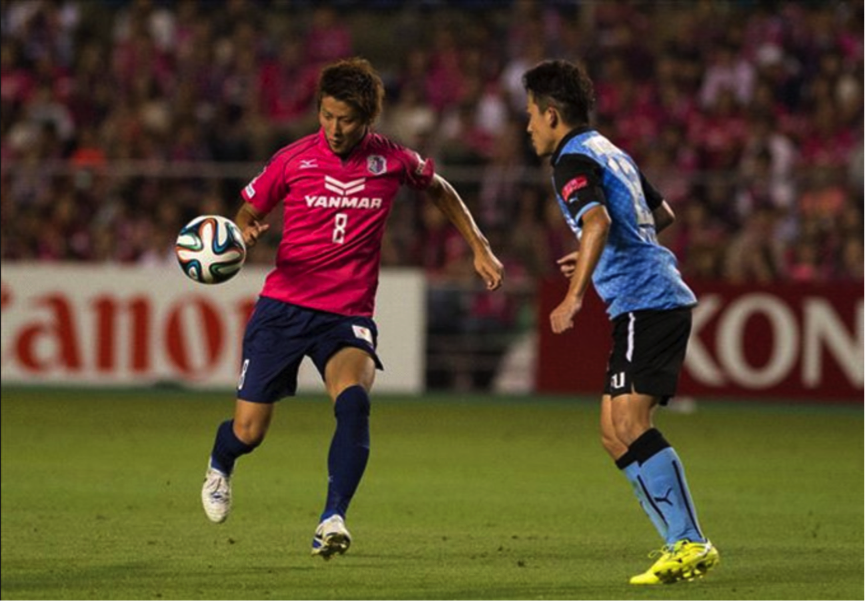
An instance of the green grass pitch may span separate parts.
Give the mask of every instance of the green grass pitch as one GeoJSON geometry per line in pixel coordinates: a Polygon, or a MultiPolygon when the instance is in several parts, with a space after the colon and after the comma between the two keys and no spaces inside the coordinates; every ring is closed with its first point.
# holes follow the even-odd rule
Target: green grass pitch
{"type": "Polygon", "coordinates": [[[267,441],[254,454],[240,460],[234,480],[234,511],[227,524],[210,525],[199,506],[200,487],[215,428],[232,410],[230,395],[157,390],[130,392],[6,389],[2,390],[2,598],[209,599],[536,599],[861,599],[863,587],[863,409],[701,403],[694,415],[661,412],[656,422],[682,456],[704,529],[721,551],[721,566],[699,582],[647,588],[630,587],[628,577],[649,567],[647,552],[661,545],[625,481],[599,447],[596,403],[556,399],[440,396],[373,398],[371,462],[347,520],[355,541],[348,555],[326,562],[308,555],[326,485],[326,456],[333,425],[331,405],[324,397],[282,401],[267,441]]]}

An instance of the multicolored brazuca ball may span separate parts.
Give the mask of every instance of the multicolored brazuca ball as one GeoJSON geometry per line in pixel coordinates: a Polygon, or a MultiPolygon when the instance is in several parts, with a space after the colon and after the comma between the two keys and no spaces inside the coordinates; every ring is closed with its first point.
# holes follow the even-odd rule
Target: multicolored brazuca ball
{"type": "Polygon", "coordinates": [[[239,272],[246,259],[246,248],[241,230],[233,221],[218,215],[203,215],[192,220],[181,229],[176,241],[175,252],[180,265],[186,276],[197,282],[207,284],[218,284],[229,280],[239,272]]]}

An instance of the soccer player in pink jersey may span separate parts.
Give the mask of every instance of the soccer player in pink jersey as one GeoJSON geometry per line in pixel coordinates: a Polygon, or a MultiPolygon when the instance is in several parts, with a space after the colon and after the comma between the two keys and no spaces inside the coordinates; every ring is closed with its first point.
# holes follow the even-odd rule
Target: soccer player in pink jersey
{"type": "Polygon", "coordinates": [[[365,469],[369,453],[369,392],[381,363],[376,353],[377,329],[373,317],[384,225],[401,184],[425,192],[457,228],[474,252],[474,267],[490,291],[501,287],[504,270],[455,189],[434,171],[433,162],[371,130],[381,110],[384,93],[382,82],[368,61],[356,58],[327,65],[320,75],[317,96],[320,130],[281,149],[242,191],[243,202],[236,219],[250,248],[268,227],[262,219],[282,202],[284,227],[274,270],[269,274],[245,332],[242,363],[234,417],[219,426],[203,486],[202,501],[207,518],[218,523],[227,519],[231,506],[231,477],[236,459],[254,450],[263,441],[273,414],[275,402],[296,392],[298,368],[304,356],[309,356],[321,374],[334,405],[336,428],[328,455],[329,481],[325,506],[312,543],[312,554],[327,558],[346,551],[352,541],[343,519],[365,469]]]}

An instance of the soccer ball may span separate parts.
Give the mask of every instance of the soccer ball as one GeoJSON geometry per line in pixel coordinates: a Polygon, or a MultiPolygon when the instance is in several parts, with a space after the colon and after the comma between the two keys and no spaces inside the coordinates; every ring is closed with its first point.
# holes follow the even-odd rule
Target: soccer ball
{"type": "Polygon", "coordinates": [[[207,284],[217,284],[229,280],[239,272],[246,258],[246,249],[241,230],[233,221],[218,215],[203,215],[192,220],[181,229],[176,241],[175,252],[182,270],[191,279],[197,282],[207,284]]]}

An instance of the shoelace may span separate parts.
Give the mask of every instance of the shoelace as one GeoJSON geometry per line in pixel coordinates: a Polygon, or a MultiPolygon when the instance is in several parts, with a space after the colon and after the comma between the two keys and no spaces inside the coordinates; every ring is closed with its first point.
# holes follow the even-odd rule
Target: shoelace
{"type": "Polygon", "coordinates": [[[226,478],[218,477],[208,481],[207,486],[211,498],[221,500],[225,495],[224,491],[227,487],[226,478]]]}
{"type": "Polygon", "coordinates": [[[652,559],[658,558],[663,556],[666,554],[672,554],[675,549],[675,545],[666,544],[660,549],[651,551],[648,555],[649,558],[652,559]]]}

